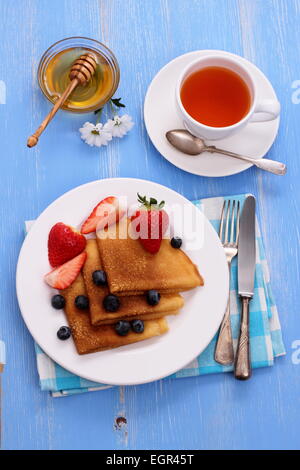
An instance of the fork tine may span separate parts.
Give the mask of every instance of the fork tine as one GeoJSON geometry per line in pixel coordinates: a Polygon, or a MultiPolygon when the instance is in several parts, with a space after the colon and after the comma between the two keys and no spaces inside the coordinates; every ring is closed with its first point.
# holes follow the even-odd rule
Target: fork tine
{"type": "Polygon", "coordinates": [[[231,220],[230,235],[230,244],[233,244],[234,242],[234,234],[235,216],[235,208],[236,202],[237,201],[233,200],[231,216],[231,220]]]}
{"type": "Polygon", "coordinates": [[[223,234],[223,230],[224,220],[225,209],[226,201],[224,201],[222,209],[221,216],[219,231],[219,237],[222,243],[223,234]]]}
{"type": "Polygon", "coordinates": [[[238,245],[239,235],[240,219],[240,204],[239,200],[237,204],[237,208],[236,225],[236,237],[235,244],[238,245]]]}
{"type": "Polygon", "coordinates": [[[227,244],[228,242],[228,234],[229,222],[230,210],[231,202],[229,199],[228,202],[226,213],[226,220],[225,229],[224,240],[224,244],[227,244]]]}

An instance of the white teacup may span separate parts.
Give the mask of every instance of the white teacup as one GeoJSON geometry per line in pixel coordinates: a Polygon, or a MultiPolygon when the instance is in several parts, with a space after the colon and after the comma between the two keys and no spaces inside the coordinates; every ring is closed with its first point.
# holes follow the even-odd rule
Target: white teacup
{"type": "Polygon", "coordinates": [[[259,122],[270,121],[276,119],[280,112],[280,104],[277,100],[269,99],[262,99],[258,98],[255,82],[247,68],[236,59],[229,57],[214,55],[209,55],[198,59],[189,64],[182,72],[178,80],[176,88],[176,102],[178,111],[183,121],[184,125],[193,135],[211,140],[215,140],[222,139],[239,131],[250,122],[259,122]],[[225,127],[214,127],[203,124],[191,117],[184,107],[181,100],[181,88],[186,78],[193,73],[199,70],[211,66],[225,67],[239,75],[246,84],[249,90],[251,99],[251,104],[249,112],[238,122],[232,125],[225,127]]]}

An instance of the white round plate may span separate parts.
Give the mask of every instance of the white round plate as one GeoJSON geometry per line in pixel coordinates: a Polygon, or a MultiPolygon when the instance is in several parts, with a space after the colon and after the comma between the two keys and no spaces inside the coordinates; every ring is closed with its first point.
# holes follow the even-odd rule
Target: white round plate
{"type": "MultiPolygon", "coordinates": [[[[188,172],[199,175],[213,177],[220,177],[235,174],[245,170],[253,165],[233,158],[215,154],[204,153],[200,156],[191,156],[185,155],[173,147],[166,139],[165,134],[170,129],[184,128],[183,122],[176,112],[175,97],[175,90],[177,79],[182,71],[188,64],[196,59],[212,53],[218,55],[233,57],[247,67],[252,74],[258,90],[258,98],[269,99],[277,99],[275,92],[271,84],[264,74],[253,64],[244,58],[228,52],[211,50],[200,50],[181,55],[164,66],[153,79],[146,94],[144,106],[144,119],[148,134],[154,146],[165,158],[179,168],[188,172]]],[[[261,158],[268,152],[276,137],[279,125],[279,116],[276,120],[258,123],[250,123],[237,134],[218,141],[205,141],[209,144],[254,158],[261,158]]]]}
{"type": "MultiPolygon", "coordinates": [[[[199,209],[181,195],[166,187],[149,181],[129,178],[114,178],[96,181],[80,186],[68,192],[53,202],[37,219],[25,239],[19,257],[17,269],[17,294],[20,308],[26,324],[33,337],[46,354],[63,367],[77,375],[96,382],[119,385],[141,384],[159,379],[174,373],[194,359],[208,344],[218,329],[225,309],[228,295],[228,270],[223,248],[214,229],[199,209]],[[43,282],[43,275],[49,271],[47,252],[47,242],[49,231],[54,224],[59,221],[78,227],[98,202],[108,195],[127,196],[129,204],[135,203],[137,191],[172,204],[187,205],[192,218],[200,224],[201,228],[196,234],[197,249],[186,251],[197,265],[205,280],[205,286],[197,288],[185,294],[185,305],[178,317],[168,317],[170,331],[165,335],[116,349],[78,356],[72,339],[62,341],[58,340],[56,333],[60,326],[66,323],[64,312],[52,309],[50,299],[54,292],[43,282]]],[[[180,226],[176,229],[174,221],[174,230],[180,231],[180,226]]],[[[126,263],[125,259],[119,261],[126,263]]]]}

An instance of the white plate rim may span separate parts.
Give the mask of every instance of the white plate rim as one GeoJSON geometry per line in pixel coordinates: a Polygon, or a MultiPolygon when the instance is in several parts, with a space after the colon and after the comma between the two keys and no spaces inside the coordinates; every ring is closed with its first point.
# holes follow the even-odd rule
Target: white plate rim
{"type": "MultiPolygon", "coordinates": [[[[228,294],[228,285],[229,279],[226,259],[222,246],[214,229],[209,221],[204,214],[200,211],[207,226],[217,242],[216,246],[222,254],[224,271],[224,283],[226,292],[223,303],[222,311],[219,316],[218,322],[214,326],[213,332],[207,340],[204,346],[194,355],[188,360],[174,366],[165,373],[161,375],[148,377],[147,379],[129,380],[125,380],[118,381],[117,379],[112,382],[101,379],[96,379],[94,377],[84,373],[78,373],[78,369],[66,365],[60,357],[53,357],[53,353],[48,350],[47,346],[41,345],[38,337],[33,332],[30,324],[22,309],[22,297],[21,293],[22,287],[22,277],[21,267],[23,254],[26,248],[35,227],[38,227],[38,222],[47,214],[47,210],[54,207],[66,196],[70,196],[80,188],[82,189],[97,184],[104,182],[109,182],[116,183],[119,181],[126,181],[129,183],[133,180],[141,184],[148,183],[164,190],[174,193],[175,197],[179,197],[193,206],[195,210],[199,210],[186,198],[174,190],[158,183],[147,180],[135,178],[106,178],[104,179],[92,181],[76,187],[68,191],[56,199],[50,204],[44,210],[36,220],[31,232],[29,232],[24,241],[19,254],[16,273],[16,284],[17,296],[22,317],[30,333],[46,354],[54,360],[58,364],[72,373],[78,375],[82,378],[95,382],[111,385],[136,385],[150,382],[161,379],[173,374],[188,364],[200,354],[210,342],[217,331],[223,316],[227,302],[228,294]]],[[[87,357],[92,355],[78,356],[81,357],[87,357]]],[[[103,354],[101,353],[93,353],[96,354],[103,354]]],[[[118,348],[119,350],[125,348],[118,348]]],[[[137,345],[142,343],[136,343],[137,345]]]]}

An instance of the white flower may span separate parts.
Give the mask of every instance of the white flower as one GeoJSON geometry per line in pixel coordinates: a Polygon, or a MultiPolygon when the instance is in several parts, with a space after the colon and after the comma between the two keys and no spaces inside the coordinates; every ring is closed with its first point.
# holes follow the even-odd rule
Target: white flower
{"type": "Polygon", "coordinates": [[[95,124],[97,125],[87,122],[79,130],[81,134],[81,139],[85,141],[88,145],[99,147],[103,145],[107,146],[108,142],[112,140],[112,132],[101,123],[95,124]]]}
{"type": "Polygon", "coordinates": [[[121,116],[116,115],[113,119],[109,119],[105,125],[104,124],[104,128],[108,129],[111,133],[113,137],[117,137],[121,138],[132,128],[134,124],[131,117],[127,114],[125,114],[121,116]]]}

